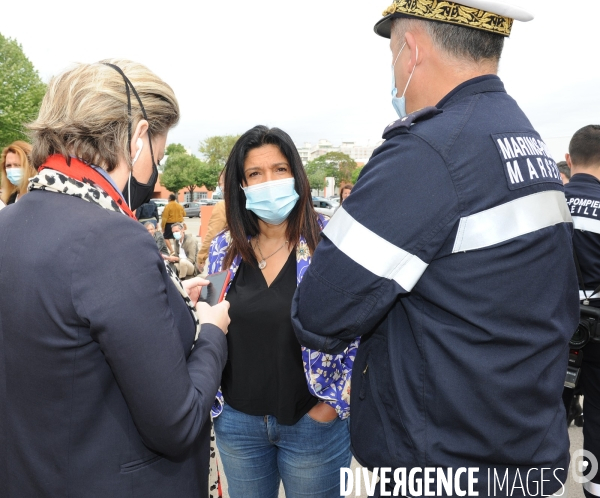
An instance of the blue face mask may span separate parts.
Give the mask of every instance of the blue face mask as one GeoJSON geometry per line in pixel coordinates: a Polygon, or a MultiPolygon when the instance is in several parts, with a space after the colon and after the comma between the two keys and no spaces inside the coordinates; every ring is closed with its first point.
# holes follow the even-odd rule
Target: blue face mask
{"type": "Polygon", "coordinates": [[[246,209],[252,211],[264,222],[274,225],[278,225],[285,221],[296,204],[299,196],[295,189],[295,181],[293,177],[286,179],[267,182],[243,188],[246,196],[246,209]]]}
{"type": "Polygon", "coordinates": [[[23,176],[23,168],[17,167],[6,168],[6,174],[9,181],[15,186],[20,186],[23,176]]]}
{"type": "Polygon", "coordinates": [[[179,232],[173,232],[173,236],[175,240],[180,240],[181,238],[181,233],[179,232]]]}
{"type": "Polygon", "coordinates": [[[220,186],[217,186],[213,194],[213,196],[222,196],[223,194],[222,190],[220,186]]]}
{"type": "MultiPolygon", "coordinates": [[[[405,42],[397,55],[392,66],[392,104],[397,113],[399,118],[403,118],[407,115],[406,108],[406,103],[405,94],[414,72],[416,67],[416,62],[410,75],[402,95],[399,99],[397,96],[397,91],[395,77],[395,65],[402,51],[406,45],[405,42]]],[[[416,47],[416,55],[418,60],[418,47],[416,47]]]]}

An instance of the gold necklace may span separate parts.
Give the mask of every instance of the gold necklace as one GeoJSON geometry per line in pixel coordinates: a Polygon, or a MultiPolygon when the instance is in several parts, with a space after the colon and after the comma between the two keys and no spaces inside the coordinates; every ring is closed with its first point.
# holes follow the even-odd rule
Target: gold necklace
{"type": "Polygon", "coordinates": [[[256,248],[257,248],[261,258],[261,261],[258,262],[258,265],[259,269],[263,270],[266,266],[267,265],[266,260],[275,254],[283,248],[288,242],[287,240],[276,250],[268,256],[264,257],[260,248],[259,242],[257,237],[256,242],[256,248]]]}

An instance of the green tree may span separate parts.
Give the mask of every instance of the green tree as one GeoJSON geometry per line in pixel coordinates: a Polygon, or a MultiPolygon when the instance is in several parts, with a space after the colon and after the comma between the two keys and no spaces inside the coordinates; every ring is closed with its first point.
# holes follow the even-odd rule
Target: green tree
{"type": "Polygon", "coordinates": [[[204,186],[207,190],[211,191],[215,190],[218,184],[219,176],[222,170],[222,166],[218,165],[213,165],[209,163],[202,162],[196,173],[196,184],[200,186],[204,186]]]}
{"type": "Polygon", "coordinates": [[[359,167],[357,167],[352,173],[352,183],[355,184],[358,180],[358,178],[361,172],[362,172],[363,166],[359,167]]]}
{"type": "Polygon", "coordinates": [[[318,196],[325,186],[325,179],[327,175],[324,170],[313,167],[309,167],[310,162],[306,166],[306,170],[309,183],[311,190],[317,190],[318,196]]]}
{"type": "Polygon", "coordinates": [[[33,65],[25,55],[20,44],[15,41],[0,34],[0,147],[4,147],[14,141],[26,139],[24,125],[36,118],[44,95],[46,91],[46,86],[41,80],[33,65]]]}
{"type": "Polygon", "coordinates": [[[179,190],[186,188],[192,197],[194,191],[202,185],[199,180],[199,173],[205,164],[200,159],[192,155],[185,153],[176,153],[168,156],[163,172],[160,178],[160,183],[171,192],[177,194],[179,190]]]}
{"type": "Polygon", "coordinates": [[[353,171],[357,168],[356,162],[346,154],[339,152],[329,152],[320,156],[306,164],[306,170],[311,188],[315,189],[319,191],[323,189],[326,177],[334,177],[336,186],[340,186],[342,183],[346,183],[351,180],[353,171]]]}
{"type": "Polygon", "coordinates": [[[168,145],[165,150],[165,155],[170,156],[168,155],[173,155],[179,153],[187,154],[187,152],[185,148],[182,144],[177,143],[173,143],[168,145]]]}
{"type": "Polygon", "coordinates": [[[208,164],[214,167],[220,167],[219,169],[223,168],[235,143],[239,139],[240,135],[224,135],[222,136],[212,136],[205,139],[200,143],[199,150],[208,164]]]}

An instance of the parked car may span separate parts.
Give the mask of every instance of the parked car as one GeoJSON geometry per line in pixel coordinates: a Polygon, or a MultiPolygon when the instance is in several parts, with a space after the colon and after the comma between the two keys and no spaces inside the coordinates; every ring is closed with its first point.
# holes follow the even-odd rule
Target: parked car
{"type": "Polygon", "coordinates": [[[339,203],[333,200],[320,197],[312,197],[314,209],[318,213],[331,217],[335,211],[335,210],[339,205],[339,203]]]}
{"type": "Polygon", "coordinates": [[[218,201],[218,199],[203,199],[199,201],[201,205],[207,206],[211,206],[216,204],[218,201]]]}
{"type": "Polygon", "coordinates": [[[186,216],[191,218],[194,217],[200,217],[200,208],[201,204],[198,202],[187,202],[182,204],[186,214],[186,216]]]}
{"type": "Polygon", "coordinates": [[[157,204],[157,208],[159,216],[161,216],[165,206],[167,205],[168,201],[168,199],[152,198],[154,199],[150,199],[150,202],[157,204]]]}

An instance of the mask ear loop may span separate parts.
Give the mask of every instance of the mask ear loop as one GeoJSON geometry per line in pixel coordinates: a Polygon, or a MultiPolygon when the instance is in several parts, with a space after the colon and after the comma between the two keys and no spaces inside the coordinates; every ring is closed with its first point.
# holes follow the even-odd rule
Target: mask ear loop
{"type": "Polygon", "coordinates": [[[407,89],[411,80],[413,75],[416,68],[417,63],[418,59],[418,46],[416,46],[416,59],[415,64],[412,70],[406,85],[402,95],[402,97],[404,97],[407,89]]]}
{"type": "Polygon", "coordinates": [[[395,59],[392,65],[393,86],[392,92],[392,96],[395,98],[397,95],[397,89],[395,85],[395,65],[399,57],[406,45],[406,41],[402,46],[395,59]]]}
{"type": "Polygon", "coordinates": [[[406,41],[402,46],[395,59],[392,65],[392,68],[394,68],[397,61],[405,46],[406,46],[406,41]]]}
{"type": "MultiPolygon", "coordinates": [[[[132,110],[131,106],[130,87],[136,98],[140,106],[140,109],[145,120],[148,121],[146,112],[138,93],[133,85],[124,73],[120,67],[111,63],[102,63],[114,69],[120,73],[125,82],[128,106],[128,151],[131,147],[132,129],[132,118],[131,114],[132,110]]],[[[156,164],[154,159],[151,135],[150,131],[148,130],[149,145],[153,166],[156,169],[156,164]]],[[[128,204],[131,210],[131,192],[130,192],[132,173],[132,167],[130,171],[128,183],[128,204]]]]}

